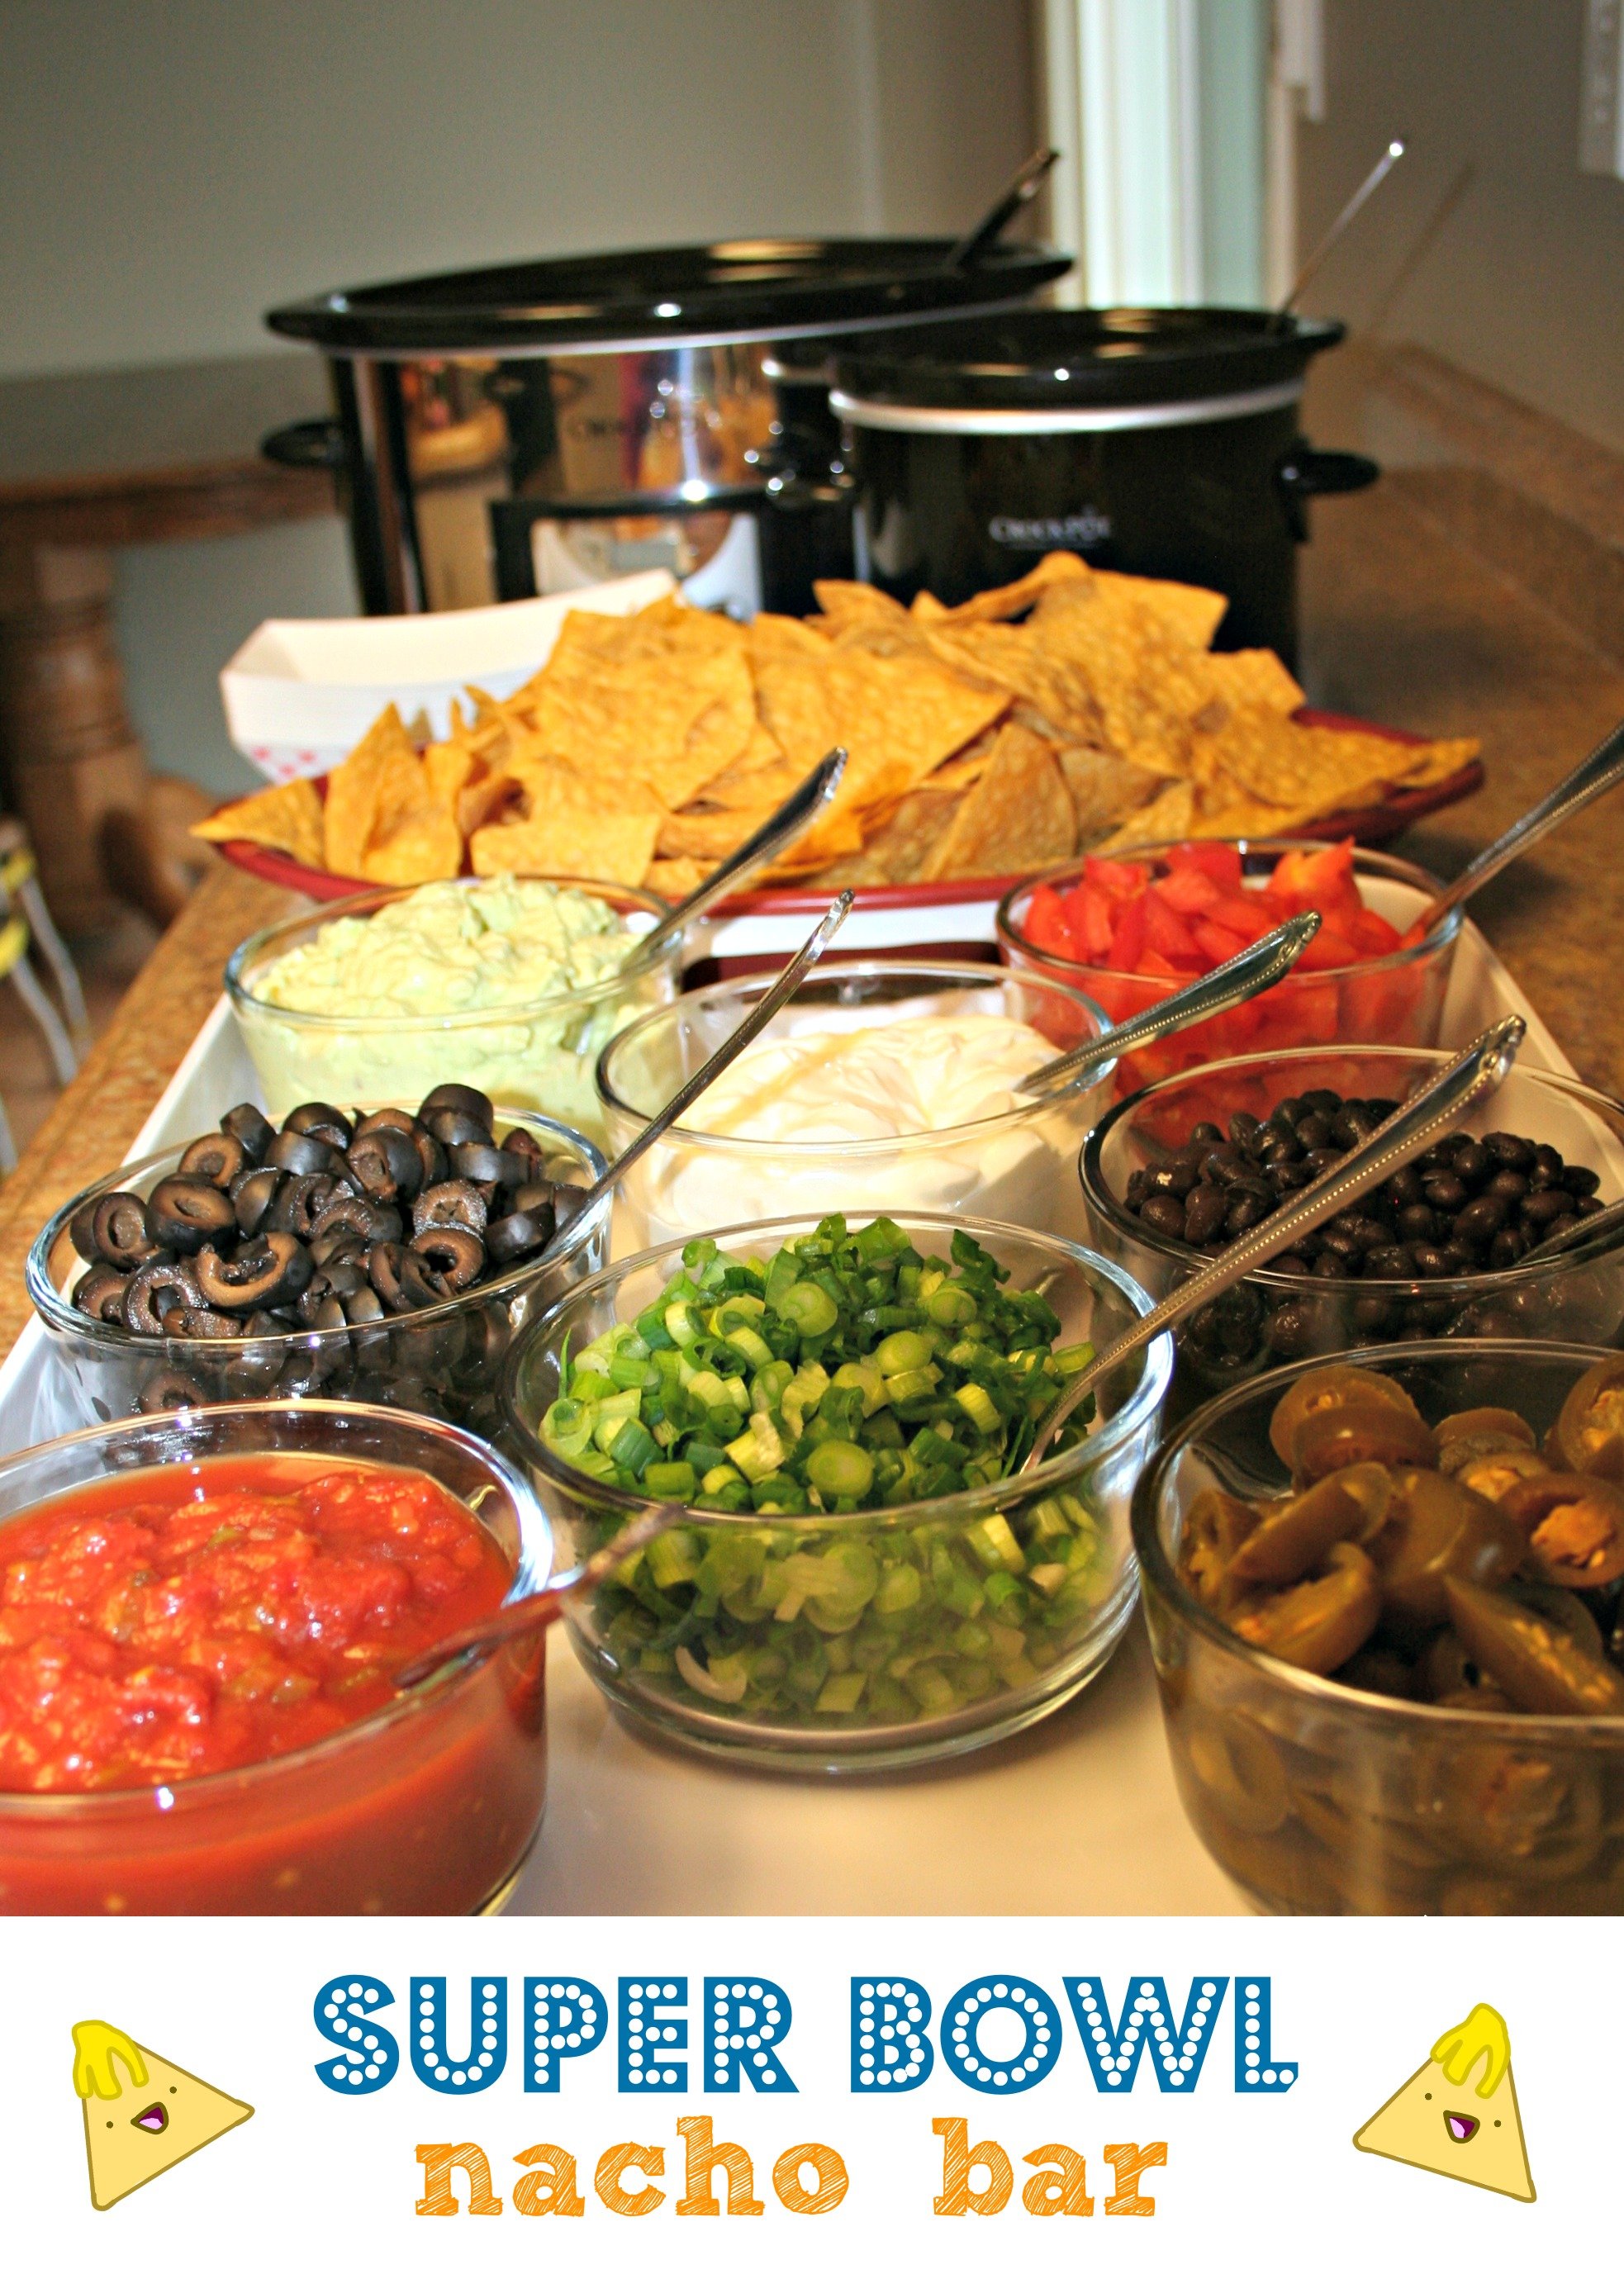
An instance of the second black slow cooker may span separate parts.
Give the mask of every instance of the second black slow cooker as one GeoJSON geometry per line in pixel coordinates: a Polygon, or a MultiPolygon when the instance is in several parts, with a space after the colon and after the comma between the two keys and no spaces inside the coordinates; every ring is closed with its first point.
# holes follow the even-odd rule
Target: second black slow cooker
{"type": "Polygon", "coordinates": [[[1379,471],[1368,458],[1312,449],[1297,431],[1297,410],[1310,360],[1343,337],[1341,324],[1240,308],[1122,308],[1084,311],[1026,309],[838,343],[831,406],[846,425],[848,465],[855,486],[858,573],[906,602],[922,588],[951,605],[1017,578],[1051,549],[1073,549],[1096,565],[1192,583],[1224,592],[1231,603],[1217,639],[1221,647],[1269,645],[1291,662],[1296,648],[1296,545],[1307,536],[1306,499],[1367,486],[1379,471]]]}

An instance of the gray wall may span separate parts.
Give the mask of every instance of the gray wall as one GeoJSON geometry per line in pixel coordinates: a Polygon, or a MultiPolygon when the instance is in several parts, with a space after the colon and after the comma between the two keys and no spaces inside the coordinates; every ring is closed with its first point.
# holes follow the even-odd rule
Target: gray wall
{"type": "MultiPolygon", "coordinates": [[[[263,309],[324,285],[523,255],[756,231],[929,231],[958,229],[988,201],[1034,140],[1027,0],[0,0],[0,377],[268,351],[263,309]]],[[[227,787],[248,778],[224,742],[213,674],[262,615],[335,613],[354,604],[337,524],[320,523],[224,543],[127,553],[121,564],[119,613],[135,714],[157,764],[227,787]]]]}
{"type": "Polygon", "coordinates": [[[1311,246],[1395,130],[1410,137],[1410,153],[1314,283],[1306,305],[1386,338],[1415,341],[1605,442],[1624,448],[1624,181],[1580,173],[1577,158],[1583,0],[1327,0],[1327,119],[1298,127],[1299,243],[1311,246]]]}

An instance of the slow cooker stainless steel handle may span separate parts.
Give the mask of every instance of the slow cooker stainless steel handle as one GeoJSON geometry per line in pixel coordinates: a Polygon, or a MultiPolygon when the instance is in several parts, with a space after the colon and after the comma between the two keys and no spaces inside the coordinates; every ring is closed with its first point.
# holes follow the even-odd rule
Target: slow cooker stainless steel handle
{"type": "Polygon", "coordinates": [[[1300,436],[1276,469],[1275,479],[1293,534],[1301,542],[1309,536],[1304,501],[1314,496],[1348,493],[1367,488],[1380,478],[1380,469],[1373,459],[1352,452],[1320,450],[1300,436]]]}
{"type": "Polygon", "coordinates": [[[293,469],[338,471],[345,462],[342,424],[335,417],[320,417],[298,421],[265,434],[259,444],[260,456],[272,463],[293,469]]]}

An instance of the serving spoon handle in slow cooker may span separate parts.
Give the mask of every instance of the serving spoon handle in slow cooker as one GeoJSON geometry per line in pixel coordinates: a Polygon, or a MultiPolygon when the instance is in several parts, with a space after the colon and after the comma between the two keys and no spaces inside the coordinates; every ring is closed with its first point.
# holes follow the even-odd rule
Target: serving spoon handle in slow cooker
{"type": "Polygon", "coordinates": [[[664,945],[804,834],[837,793],[847,762],[846,750],[838,747],[830,750],[788,798],[710,874],[642,938],[620,971],[620,976],[654,960],[664,945]]]}
{"type": "Polygon", "coordinates": [[[1482,851],[1423,912],[1417,926],[1428,932],[1447,914],[1545,835],[1624,779],[1624,724],[1621,720],[1569,775],[1482,851]]]}
{"type": "Polygon", "coordinates": [[[1000,198],[951,251],[944,265],[950,270],[966,270],[974,267],[999,238],[1018,212],[1031,200],[1062,154],[1054,148],[1041,147],[1025,162],[1000,198]]]}
{"type": "Polygon", "coordinates": [[[1332,1216],[1341,1213],[1420,1153],[1470,1111],[1492,1095],[1509,1071],[1527,1029],[1522,1020],[1513,1015],[1490,1027],[1335,1167],[1299,1193],[1289,1206],[1268,1216],[1101,1350],[1070,1382],[1041,1423],[1019,1473],[1036,1466],[1057,1432],[1101,1376],[1125,1358],[1214,1299],[1332,1216]]]}
{"type": "Polygon", "coordinates": [[[1321,925],[1320,913],[1311,909],[1291,918],[1211,971],[1145,1010],[1022,1077],[1015,1086],[1017,1093],[1046,1096],[1055,1094],[1101,1063],[1162,1039],[1271,988],[1288,974],[1321,925]]]}

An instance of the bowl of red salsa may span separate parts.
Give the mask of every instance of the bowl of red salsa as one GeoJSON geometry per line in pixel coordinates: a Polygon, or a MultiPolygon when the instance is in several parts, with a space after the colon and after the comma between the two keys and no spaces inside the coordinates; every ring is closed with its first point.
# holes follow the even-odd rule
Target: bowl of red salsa
{"type": "Polygon", "coordinates": [[[1335,1043],[1387,1043],[1421,1048],[1436,1044],[1462,915],[1457,909],[1424,935],[1415,922],[1441,885],[1416,865],[1345,842],[1259,839],[1152,844],[1118,859],[1088,855],[1022,883],[1004,897],[996,920],[1004,961],[1061,978],[1091,996],[1119,1024],[1235,955],[1289,917],[1313,907],[1322,915],[1322,927],[1289,975],[1270,990],[1124,1058],[1116,1078],[1119,1095],[1214,1058],[1335,1043]]]}
{"type": "Polygon", "coordinates": [[[526,1481],[485,1442],[432,1418],[357,1404],[310,1401],[204,1408],[123,1421],[41,1444],[0,1464],[0,1913],[469,1913],[500,1906],[537,1834],[545,1799],[544,1651],[534,1639],[454,1663],[410,1692],[397,1690],[395,1675],[432,1645],[546,1584],[553,1546],[546,1519],[526,1481]]]}

